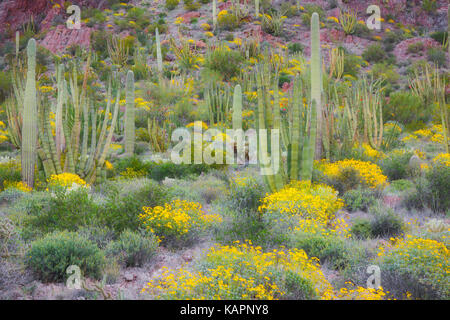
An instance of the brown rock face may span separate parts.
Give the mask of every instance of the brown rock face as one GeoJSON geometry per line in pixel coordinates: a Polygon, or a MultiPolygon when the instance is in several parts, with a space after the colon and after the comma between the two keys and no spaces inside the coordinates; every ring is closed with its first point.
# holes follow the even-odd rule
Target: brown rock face
{"type": "MultiPolygon", "coordinates": [[[[36,23],[46,22],[42,27],[47,28],[53,19],[54,16],[58,14],[64,14],[62,9],[64,4],[64,0],[55,0],[51,1],[45,0],[5,0],[0,2],[0,32],[5,33],[9,32],[11,37],[13,36],[15,31],[21,27],[25,23],[30,21],[31,16],[36,23]],[[60,8],[57,8],[51,9],[58,4],[60,8]]],[[[105,0],[97,1],[99,0],[72,0],[71,3],[80,6],[82,10],[88,7],[101,7],[105,6],[106,2],[105,0]]]]}

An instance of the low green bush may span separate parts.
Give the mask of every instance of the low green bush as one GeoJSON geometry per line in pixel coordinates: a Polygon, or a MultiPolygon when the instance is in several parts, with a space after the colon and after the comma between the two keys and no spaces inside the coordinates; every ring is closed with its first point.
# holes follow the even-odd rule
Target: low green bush
{"type": "Polygon", "coordinates": [[[326,263],[336,270],[340,270],[346,268],[350,262],[348,249],[344,240],[338,237],[308,234],[301,232],[296,232],[292,235],[291,242],[291,246],[305,251],[309,257],[315,257],[319,258],[321,263],[326,263]]]}
{"type": "Polygon", "coordinates": [[[388,57],[384,48],[382,48],[380,44],[374,44],[368,46],[363,53],[362,56],[365,60],[374,63],[385,61],[384,60],[388,57]]]}
{"type": "Polygon", "coordinates": [[[414,188],[406,196],[404,201],[406,206],[410,209],[412,208],[419,209],[428,208],[437,213],[445,213],[450,211],[450,167],[436,164],[425,173],[425,175],[418,177],[414,180],[414,188]]]}
{"type": "Polygon", "coordinates": [[[435,64],[440,67],[445,66],[447,61],[446,54],[441,48],[430,48],[429,50],[428,48],[427,55],[428,61],[429,61],[435,64]]]}
{"type": "Polygon", "coordinates": [[[353,237],[357,239],[367,239],[371,237],[372,233],[372,228],[370,220],[366,219],[357,219],[353,224],[351,228],[350,232],[353,237]]]}
{"type": "Polygon", "coordinates": [[[98,220],[104,225],[114,230],[117,234],[127,229],[136,230],[140,227],[139,215],[143,206],[147,206],[151,207],[163,204],[170,201],[166,188],[160,185],[156,182],[146,178],[137,179],[109,182],[100,187],[104,192],[106,197],[99,206],[100,208],[98,216],[98,220]]]}
{"type": "Polygon", "coordinates": [[[149,261],[156,253],[158,246],[158,241],[152,232],[144,235],[126,229],[120,236],[117,241],[113,241],[107,246],[106,251],[107,255],[113,256],[117,256],[119,261],[127,267],[138,267],[143,265],[149,261]]]}
{"type": "Polygon", "coordinates": [[[394,180],[405,179],[411,175],[409,168],[409,161],[414,153],[410,152],[411,151],[395,150],[386,156],[381,162],[381,167],[383,172],[390,180],[394,180]]]}
{"type": "Polygon", "coordinates": [[[47,282],[55,282],[64,281],[67,277],[66,271],[69,266],[74,265],[79,267],[82,272],[82,276],[100,279],[105,262],[105,257],[102,251],[92,242],[74,232],[63,231],[49,234],[43,238],[32,242],[26,258],[26,264],[37,276],[41,280],[47,282]]]}
{"type": "Polygon", "coordinates": [[[376,199],[377,199],[376,195],[374,191],[369,189],[357,188],[359,189],[348,190],[343,196],[344,201],[347,209],[351,212],[359,211],[359,210],[363,211],[367,211],[368,208],[376,203],[376,199]]]}
{"type": "Polygon", "coordinates": [[[395,237],[401,235],[404,231],[404,223],[402,219],[397,215],[389,208],[379,207],[371,209],[371,213],[375,213],[371,221],[371,235],[374,237],[380,237],[384,238],[389,237],[395,237]]]}

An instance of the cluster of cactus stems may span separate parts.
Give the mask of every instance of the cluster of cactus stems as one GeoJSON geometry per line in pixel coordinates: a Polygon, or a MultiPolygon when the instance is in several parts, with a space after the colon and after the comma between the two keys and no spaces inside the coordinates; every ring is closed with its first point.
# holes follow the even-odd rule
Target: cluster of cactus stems
{"type": "Polygon", "coordinates": [[[229,91],[226,87],[222,88],[221,86],[213,82],[205,90],[204,95],[208,108],[210,124],[212,125],[217,124],[225,124],[227,120],[227,116],[229,112],[230,106],[230,95],[229,91]]]}
{"type": "Polygon", "coordinates": [[[288,119],[281,117],[277,70],[271,71],[271,65],[267,62],[260,66],[257,75],[258,112],[257,112],[259,157],[260,165],[265,181],[271,191],[279,190],[287,183],[294,180],[311,180],[312,176],[313,163],[317,147],[316,142],[318,128],[322,89],[321,80],[321,68],[319,26],[318,14],[314,13],[312,17],[312,34],[311,69],[310,102],[305,110],[303,94],[307,86],[299,76],[295,78],[293,86],[293,95],[290,108],[291,112],[288,119]],[[282,144],[273,143],[278,139],[272,140],[272,132],[276,135],[277,131],[281,137],[282,144]],[[280,155],[283,150],[287,151],[287,160],[283,160],[280,155]],[[271,102],[270,91],[273,90],[273,105],[271,102]]]}
{"type": "MultiPolygon", "coordinates": [[[[46,177],[64,172],[76,173],[90,184],[100,177],[104,176],[104,165],[112,139],[119,112],[120,86],[116,83],[116,91],[115,104],[112,110],[112,83],[110,79],[107,91],[107,104],[103,116],[99,116],[92,100],[87,93],[87,82],[90,58],[88,57],[81,87],[79,87],[76,66],[69,73],[69,85],[65,79],[63,65],[57,66],[56,78],[57,86],[57,95],[55,105],[51,106],[47,101],[40,101],[39,97],[36,92],[35,69],[36,44],[34,39],[30,39],[27,47],[28,65],[26,85],[24,90],[20,80],[14,82],[16,103],[8,106],[8,120],[10,124],[10,134],[15,144],[21,147],[22,157],[22,173],[23,181],[32,188],[34,181],[34,174],[37,157],[42,167],[46,177]],[[50,113],[53,109],[55,113],[55,130],[53,133],[50,122],[50,113]],[[111,122],[109,116],[112,111],[112,117],[111,122]]],[[[132,72],[127,75],[127,103],[126,122],[132,122],[131,127],[128,123],[124,126],[129,138],[132,134],[132,139],[126,141],[127,150],[132,152],[134,144],[134,97],[134,78],[132,72]]]]}
{"type": "Polygon", "coordinates": [[[329,99],[325,105],[324,116],[324,122],[323,143],[326,157],[338,156],[339,157],[349,152],[355,143],[367,143],[373,148],[377,150],[381,148],[383,141],[382,93],[382,88],[379,81],[373,81],[363,78],[353,83],[351,87],[347,87],[345,92],[338,93],[336,87],[332,87],[328,95],[329,99]]]}

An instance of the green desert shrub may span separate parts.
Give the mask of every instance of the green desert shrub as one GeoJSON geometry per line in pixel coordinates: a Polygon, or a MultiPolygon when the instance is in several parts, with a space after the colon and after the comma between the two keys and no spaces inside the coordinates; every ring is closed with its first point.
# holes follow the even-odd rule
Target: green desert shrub
{"type": "Polygon", "coordinates": [[[171,198],[177,198],[192,201],[200,202],[206,204],[210,204],[227,196],[228,192],[226,182],[210,174],[199,176],[197,179],[191,180],[175,180],[169,184],[171,184],[169,191],[171,198]]]}
{"type": "Polygon", "coordinates": [[[139,267],[150,261],[152,257],[156,254],[158,246],[158,240],[153,233],[140,234],[140,233],[128,230],[124,230],[116,241],[110,242],[106,249],[107,255],[118,257],[118,260],[127,267],[139,267]]]}
{"type": "Polygon", "coordinates": [[[450,298],[450,290],[448,273],[449,259],[448,250],[445,244],[435,240],[416,238],[408,238],[398,242],[381,254],[376,262],[380,267],[382,271],[382,286],[387,291],[395,298],[400,299],[404,298],[429,300],[433,299],[440,300],[446,300],[450,298]]]}
{"type": "Polygon", "coordinates": [[[402,149],[394,150],[383,159],[380,164],[383,172],[390,180],[394,180],[405,179],[411,175],[409,168],[409,162],[412,156],[413,156],[413,152],[401,150],[402,149]]]}
{"type": "Polygon", "coordinates": [[[38,236],[57,230],[63,230],[76,231],[79,227],[96,223],[98,208],[86,188],[81,188],[73,191],[59,190],[55,190],[54,193],[46,192],[34,192],[20,198],[14,206],[14,211],[21,213],[21,223],[23,230],[23,236],[27,239],[32,239],[38,236]]]}
{"type": "Polygon", "coordinates": [[[233,77],[238,75],[240,71],[240,66],[243,60],[243,58],[240,52],[235,50],[229,50],[222,46],[217,47],[217,48],[209,50],[206,56],[205,61],[205,68],[218,73],[222,75],[225,80],[229,80],[233,77]]]}
{"type": "Polygon", "coordinates": [[[363,51],[362,57],[366,60],[370,62],[375,63],[384,61],[387,57],[386,51],[382,48],[380,44],[374,44],[369,46],[368,46],[364,52],[363,51]]]}
{"type": "Polygon", "coordinates": [[[74,232],[63,231],[49,234],[43,238],[32,242],[26,258],[26,265],[37,275],[39,279],[46,282],[59,281],[64,281],[67,276],[66,271],[69,266],[74,265],[79,267],[82,272],[82,276],[100,279],[105,262],[105,257],[102,251],[92,242],[74,232]]]}
{"type": "Polygon", "coordinates": [[[317,12],[322,22],[326,16],[324,10],[320,5],[310,4],[305,4],[304,7],[305,10],[301,17],[302,21],[303,24],[309,27],[310,26],[312,14],[315,12],[317,12]]]}
{"type": "Polygon", "coordinates": [[[359,188],[357,189],[349,190],[343,195],[343,199],[346,207],[350,212],[360,211],[366,211],[371,206],[375,204],[377,198],[374,191],[366,188],[359,188]]]}
{"type": "Polygon", "coordinates": [[[176,8],[178,6],[179,2],[179,0],[166,0],[165,2],[165,6],[168,10],[172,10],[176,8]]]}
{"type": "Polygon", "coordinates": [[[423,43],[423,42],[418,41],[420,42],[413,43],[409,45],[407,51],[408,53],[417,54],[423,51],[425,47],[423,43]]]}
{"type": "Polygon", "coordinates": [[[404,179],[398,179],[400,180],[395,180],[390,182],[390,186],[393,190],[402,192],[412,188],[415,185],[410,180],[404,179]]]}
{"type": "Polygon", "coordinates": [[[432,48],[428,49],[427,54],[428,61],[429,61],[435,64],[440,67],[444,66],[445,65],[447,60],[445,51],[444,51],[440,48],[435,47],[437,48],[432,48]]]}
{"type": "Polygon", "coordinates": [[[372,233],[371,223],[370,220],[366,219],[356,219],[351,228],[350,232],[352,236],[353,237],[357,239],[367,239],[371,237],[372,233]]]}
{"type": "Polygon", "coordinates": [[[382,237],[382,238],[399,236],[403,233],[404,229],[404,224],[402,219],[392,211],[392,209],[379,206],[370,210],[374,215],[371,221],[371,235],[374,237],[382,237]]]}
{"type": "Polygon", "coordinates": [[[139,178],[137,179],[123,180],[107,183],[101,187],[107,198],[99,204],[100,210],[98,219],[106,226],[119,233],[126,229],[137,230],[140,225],[139,215],[143,206],[151,206],[163,205],[169,200],[167,190],[162,186],[156,182],[147,178],[139,178]]]}
{"type": "Polygon", "coordinates": [[[9,161],[1,162],[0,165],[0,190],[3,190],[5,186],[5,182],[17,182],[21,181],[21,170],[20,161],[10,160],[9,161]]]}
{"type": "Polygon", "coordinates": [[[348,266],[349,260],[349,254],[348,249],[344,240],[340,238],[332,236],[317,235],[300,232],[295,232],[291,238],[291,245],[296,248],[304,250],[309,257],[316,257],[320,259],[321,263],[325,263],[331,266],[333,269],[338,270],[343,269],[348,266]]]}
{"type": "Polygon", "coordinates": [[[442,44],[446,42],[448,39],[448,32],[446,31],[437,31],[430,34],[430,36],[431,38],[438,42],[442,44]]]}
{"type": "Polygon", "coordinates": [[[344,57],[344,75],[350,76],[354,78],[357,78],[363,62],[362,58],[356,55],[346,53],[344,57]]]}
{"type": "Polygon", "coordinates": [[[384,119],[389,120],[395,120],[410,129],[414,129],[425,123],[430,119],[431,115],[429,108],[423,105],[422,100],[411,93],[407,91],[397,91],[390,94],[389,103],[385,105],[383,111],[384,119]]]}
{"type": "Polygon", "coordinates": [[[253,176],[247,175],[242,175],[232,179],[230,183],[229,189],[230,191],[228,195],[227,203],[229,207],[238,212],[242,214],[250,215],[255,213],[260,205],[260,200],[264,195],[265,188],[263,183],[259,180],[253,176]]]}
{"type": "Polygon", "coordinates": [[[407,194],[404,202],[407,207],[411,209],[412,208],[420,209],[427,208],[431,209],[434,213],[448,213],[450,206],[450,167],[436,164],[434,166],[426,171],[424,175],[417,177],[414,181],[414,188],[407,194]]]}

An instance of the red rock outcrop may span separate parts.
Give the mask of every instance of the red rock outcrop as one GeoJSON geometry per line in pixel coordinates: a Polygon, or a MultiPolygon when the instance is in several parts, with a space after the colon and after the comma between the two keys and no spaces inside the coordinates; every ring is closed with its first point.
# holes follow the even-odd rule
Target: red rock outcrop
{"type": "Polygon", "coordinates": [[[74,44],[77,44],[83,47],[88,48],[90,45],[90,36],[92,29],[82,24],[81,29],[69,29],[64,25],[60,25],[56,27],[56,29],[51,30],[47,33],[45,37],[40,43],[41,45],[54,53],[61,52],[66,48],[74,44]]]}

